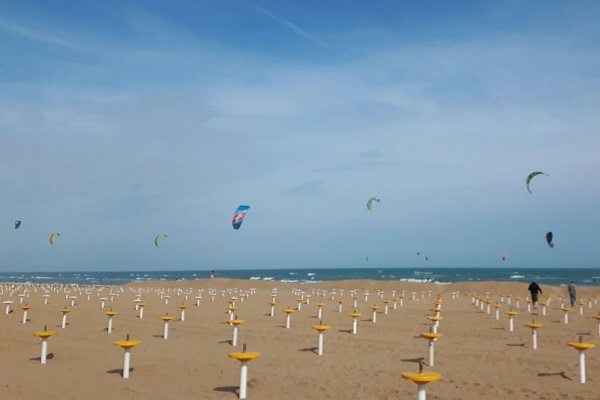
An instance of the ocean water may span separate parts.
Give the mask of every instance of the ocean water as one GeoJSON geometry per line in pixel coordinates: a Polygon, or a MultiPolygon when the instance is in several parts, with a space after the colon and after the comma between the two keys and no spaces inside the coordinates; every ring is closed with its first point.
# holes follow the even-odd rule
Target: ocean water
{"type": "MultiPolygon", "coordinates": [[[[534,279],[542,285],[562,286],[574,280],[579,287],[588,286],[600,287],[600,268],[586,269],[569,268],[551,269],[536,268],[515,270],[504,268],[392,268],[385,269],[367,268],[348,268],[326,269],[313,268],[315,269],[255,269],[233,270],[216,270],[216,277],[247,280],[261,280],[307,284],[335,280],[391,280],[417,282],[432,282],[440,284],[473,281],[500,281],[529,282],[534,279]]],[[[210,271],[204,270],[193,271],[189,270],[181,271],[168,271],[124,271],[72,272],[4,273],[0,272],[0,282],[55,283],[87,285],[113,285],[118,286],[132,282],[190,280],[210,278],[210,271]]]]}

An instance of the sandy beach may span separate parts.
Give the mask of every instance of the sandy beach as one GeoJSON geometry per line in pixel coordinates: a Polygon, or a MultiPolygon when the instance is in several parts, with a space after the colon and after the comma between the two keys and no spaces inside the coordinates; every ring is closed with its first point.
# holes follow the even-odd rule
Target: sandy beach
{"type": "Polygon", "coordinates": [[[233,352],[260,352],[260,357],[249,361],[247,399],[417,399],[417,384],[402,378],[402,372],[418,371],[418,358],[429,364],[428,340],[419,335],[434,330],[432,318],[438,308],[441,319],[437,331],[442,336],[434,342],[434,364],[423,369],[441,374],[441,380],[426,385],[427,398],[448,400],[513,399],[600,399],[600,353],[598,288],[578,288],[578,297],[584,301],[571,309],[566,323],[560,298],[568,298],[565,287],[542,286],[541,301],[548,305],[527,311],[527,284],[490,282],[439,285],[386,281],[336,281],[302,285],[265,281],[210,279],[206,280],[138,283],[117,287],[91,286],[2,284],[2,306],[0,318],[1,399],[238,399],[240,382],[240,362],[228,356],[233,352]],[[586,351],[587,383],[580,384],[578,351],[566,344],[580,339],[598,347],[586,351]],[[129,379],[123,379],[123,350],[113,343],[125,340],[127,336],[142,343],[132,349],[129,379]],[[57,332],[49,338],[47,363],[41,366],[41,339],[32,334],[45,329],[57,332]],[[238,325],[237,346],[232,346],[233,332],[228,308],[233,306],[235,318],[245,321],[238,325]],[[323,354],[318,356],[318,335],[314,325],[330,326],[323,334],[323,354]],[[532,330],[524,324],[541,323],[537,336],[537,349],[533,349],[532,330]],[[164,339],[164,322],[158,317],[168,315],[174,317],[169,323],[168,338],[164,339]],[[357,318],[357,331],[354,335],[352,319],[348,314],[355,311],[363,315],[357,318]],[[516,311],[512,333],[509,328],[508,310],[516,311]],[[109,310],[115,311],[111,333],[107,333],[109,310]],[[289,330],[283,309],[292,308],[289,330]],[[61,328],[64,307],[69,309],[65,328],[61,328]],[[134,299],[144,303],[142,319],[134,299]],[[23,324],[24,304],[31,307],[23,324]],[[374,321],[371,306],[379,307],[374,321]],[[269,302],[276,300],[273,317],[269,302]],[[181,305],[187,306],[183,322],[181,305]],[[495,304],[499,305],[497,320],[495,304]]]}

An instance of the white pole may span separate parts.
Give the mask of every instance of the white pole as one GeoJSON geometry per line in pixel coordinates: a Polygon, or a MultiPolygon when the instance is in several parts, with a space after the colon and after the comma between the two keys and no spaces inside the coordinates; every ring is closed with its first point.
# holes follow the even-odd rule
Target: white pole
{"type": "MultiPolygon", "coordinates": [[[[353,318],[353,332],[352,332],[353,334],[357,334],[357,319],[355,318],[353,318]]],[[[599,325],[600,327],[600,322],[599,325]]],[[[600,331],[600,328],[599,329],[600,331]]]]}
{"type": "Polygon", "coordinates": [[[168,321],[165,321],[164,328],[163,338],[166,339],[168,338],[168,321]]]}
{"type": "Polygon", "coordinates": [[[513,316],[509,316],[509,328],[510,332],[513,332],[514,330],[514,325],[513,316]]]}
{"type": "Polygon", "coordinates": [[[127,378],[129,377],[130,365],[130,348],[124,348],[124,355],[123,378],[127,378]]]}
{"type": "Polygon", "coordinates": [[[434,366],[434,344],[433,340],[429,340],[428,342],[429,352],[429,364],[430,366],[434,366]]]}
{"type": "Polygon", "coordinates": [[[585,360],[585,356],[584,351],[579,351],[579,361],[580,379],[580,383],[585,385],[586,381],[585,360]]]}
{"type": "Polygon", "coordinates": [[[417,400],[426,400],[426,397],[425,384],[417,384],[417,400]]]}
{"type": "Polygon", "coordinates": [[[46,364],[47,354],[47,338],[42,338],[41,357],[41,364],[46,364]]]}
{"type": "Polygon", "coordinates": [[[239,399],[246,399],[247,383],[247,366],[248,362],[246,361],[242,361],[241,364],[240,384],[240,388],[239,399]]]}
{"type": "Polygon", "coordinates": [[[65,313],[63,313],[62,322],[62,326],[60,326],[64,329],[66,326],[67,314],[65,313]]]}
{"type": "Polygon", "coordinates": [[[233,336],[232,345],[235,346],[237,345],[238,329],[237,325],[234,325],[233,332],[233,336]]]}
{"type": "Polygon", "coordinates": [[[290,329],[290,326],[291,314],[288,313],[286,317],[286,329],[290,329]]]}
{"type": "Polygon", "coordinates": [[[533,349],[536,350],[537,348],[537,336],[536,329],[532,329],[532,333],[533,349]]]}
{"type": "Polygon", "coordinates": [[[111,333],[112,331],[112,316],[109,316],[108,323],[108,330],[107,328],[108,333],[111,333]]]}
{"type": "Polygon", "coordinates": [[[319,332],[318,349],[318,356],[323,355],[323,332],[319,332]]]}

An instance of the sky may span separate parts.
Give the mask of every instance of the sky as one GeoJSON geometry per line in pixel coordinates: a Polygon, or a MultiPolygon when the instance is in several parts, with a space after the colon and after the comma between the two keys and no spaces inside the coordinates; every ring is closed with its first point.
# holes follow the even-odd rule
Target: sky
{"type": "Polygon", "coordinates": [[[274,268],[352,268],[505,267],[512,270],[531,267],[600,268],[597,234],[600,222],[600,3],[594,1],[292,1],[52,1],[0,1],[0,271],[207,270],[274,268]],[[232,214],[241,203],[251,206],[239,231],[232,228],[232,214]],[[524,181],[533,170],[545,172],[532,180],[530,194],[524,181]],[[553,231],[555,248],[547,246],[545,234],[553,231]],[[368,213],[366,204],[371,197],[381,198],[368,213]],[[52,232],[60,232],[52,245],[48,239],[52,232]],[[157,248],[154,237],[165,233],[157,248]]]}

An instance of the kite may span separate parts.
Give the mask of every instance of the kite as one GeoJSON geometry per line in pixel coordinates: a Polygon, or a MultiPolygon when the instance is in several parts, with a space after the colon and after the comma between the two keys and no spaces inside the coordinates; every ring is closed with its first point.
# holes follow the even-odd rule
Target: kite
{"type": "Polygon", "coordinates": [[[419,256],[420,256],[421,251],[420,248],[417,248],[416,251],[416,255],[419,256]]]}
{"type": "Polygon", "coordinates": [[[376,197],[372,197],[374,198],[369,199],[367,204],[367,208],[369,212],[372,212],[372,204],[374,201],[378,203],[380,202],[380,199],[376,197]]]}
{"type": "Polygon", "coordinates": [[[246,205],[240,205],[235,212],[232,219],[232,223],[233,229],[237,230],[240,228],[243,221],[247,213],[247,212],[250,208],[250,206],[246,205]]]}
{"type": "Polygon", "coordinates": [[[505,261],[506,259],[506,254],[502,254],[501,257],[502,261],[505,261]]]}
{"type": "Polygon", "coordinates": [[[532,193],[529,186],[532,179],[538,175],[548,175],[543,172],[537,171],[535,172],[531,172],[533,173],[529,174],[526,180],[526,186],[529,193],[532,193]]]}
{"type": "Polygon", "coordinates": [[[19,220],[15,220],[15,227],[13,228],[18,229],[20,227],[21,223],[21,221],[19,220]]]}
{"type": "Polygon", "coordinates": [[[547,232],[546,235],[546,240],[548,245],[552,248],[554,247],[553,238],[553,233],[551,232],[547,232]]]}
{"type": "Polygon", "coordinates": [[[55,232],[50,235],[49,240],[50,244],[54,244],[54,239],[56,236],[60,236],[60,233],[56,232],[55,232]]]}
{"type": "Polygon", "coordinates": [[[165,234],[160,234],[156,236],[154,242],[156,247],[159,247],[159,239],[162,237],[169,237],[165,234]]]}

